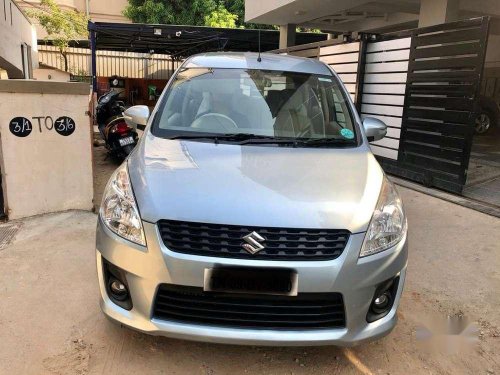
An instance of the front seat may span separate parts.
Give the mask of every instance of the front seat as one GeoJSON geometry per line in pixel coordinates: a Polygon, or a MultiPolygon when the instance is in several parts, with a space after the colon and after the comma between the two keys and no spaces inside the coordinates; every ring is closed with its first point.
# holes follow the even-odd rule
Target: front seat
{"type": "Polygon", "coordinates": [[[296,91],[290,96],[290,91],[284,89],[282,93],[284,102],[277,116],[275,124],[275,132],[276,136],[289,137],[297,137],[302,133],[304,129],[309,127],[310,123],[307,110],[304,90],[301,88],[296,91]]]}
{"type": "Polygon", "coordinates": [[[213,111],[213,97],[212,93],[208,92],[203,92],[202,95],[202,99],[199,107],[196,114],[195,119],[196,119],[206,114],[214,112],[213,111]]]}
{"type": "Polygon", "coordinates": [[[250,96],[242,94],[233,96],[231,102],[232,111],[230,117],[234,119],[239,128],[256,129],[267,129],[272,131],[273,117],[266,100],[262,97],[260,93],[258,93],[254,96],[250,96]]]}

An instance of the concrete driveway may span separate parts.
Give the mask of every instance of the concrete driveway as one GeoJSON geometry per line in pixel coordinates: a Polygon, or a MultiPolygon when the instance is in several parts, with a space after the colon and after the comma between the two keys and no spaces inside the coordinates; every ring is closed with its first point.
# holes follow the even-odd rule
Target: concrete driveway
{"type": "Polygon", "coordinates": [[[115,325],[107,321],[99,311],[94,252],[94,230],[97,216],[87,212],[69,212],[32,218],[15,224],[20,227],[14,239],[0,250],[0,374],[108,374],[410,374],[500,374],[500,220],[420,193],[401,188],[409,219],[410,256],[407,281],[399,314],[399,322],[395,330],[383,340],[347,350],[333,347],[305,348],[272,348],[232,346],[190,342],[158,337],[150,337],[115,325]],[[460,351],[451,350],[441,353],[429,351],[415,337],[416,329],[427,317],[444,317],[448,316],[466,316],[478,324],[478,343],[460,351]]]}

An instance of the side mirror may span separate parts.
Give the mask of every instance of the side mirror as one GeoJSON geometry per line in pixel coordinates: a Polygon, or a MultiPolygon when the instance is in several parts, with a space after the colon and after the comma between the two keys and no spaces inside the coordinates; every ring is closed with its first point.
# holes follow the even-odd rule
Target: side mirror
{"type": "Polygon", "coordinates": [[[124,111],[123,115],[126,123],[131,127],[136,128],[139,126],[145,127],[147,123],[150,114],[148,106],[142,105],[137,105],[129,108],[124,111]]]}
{"type": "Polygon", "coordinates": [[[369,142],[380,140],[386,136],[387,130],[387,125],[382,121],[376,118],[366,117],[363,122],[363,126],[367,137],[369,142]]]}

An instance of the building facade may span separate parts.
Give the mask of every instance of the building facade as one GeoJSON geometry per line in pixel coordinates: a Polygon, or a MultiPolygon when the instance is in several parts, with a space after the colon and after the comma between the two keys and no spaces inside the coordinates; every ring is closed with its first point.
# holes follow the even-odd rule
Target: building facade
{"type": "MultiPolygon", "coordinates": [[[[123,15],[123,11],[128,3],[128,1],[126,0],[56,0],[56,3],[64,9],[75,10],[87,14],[92,21],[99,22],[122,22],[129,23],[131,21],[123,15]]],[[[24,9],[35,8],[40,5],[40,0],[17,0],[20,7],[24,9]]],[[[46,34],[39,26],[36,26],[38,35],[41,40],[46,34]]]]}
{"type": "Polygon", "coordinates": [[[9,78],[31,78],[34,67],[38,66],[37,49],[37,36],[35,28],[20,7],[12,0],[4,0],[0,5],[0,78],[4,79],[9,78]]]}

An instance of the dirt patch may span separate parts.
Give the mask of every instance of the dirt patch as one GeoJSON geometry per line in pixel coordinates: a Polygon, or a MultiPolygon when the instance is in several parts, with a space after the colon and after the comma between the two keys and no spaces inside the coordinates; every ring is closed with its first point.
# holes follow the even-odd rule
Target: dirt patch
{"type": "Polygon", "coordinates": [[[74,339],[69,342],[65,351],[60,354],[44,359],[43,364],[44,368],[52,374],[63,375],[68,375],[72,374],[77,375],[85,375],[89,373],[89,365],[91,356],[92,346],[91,344],[87,344],[83,339],[79,338],[78,339],[74,339]]]}

